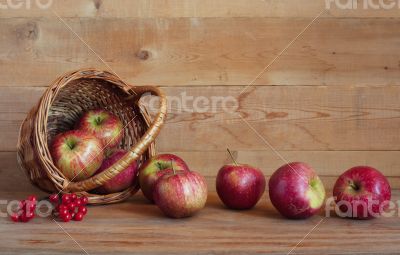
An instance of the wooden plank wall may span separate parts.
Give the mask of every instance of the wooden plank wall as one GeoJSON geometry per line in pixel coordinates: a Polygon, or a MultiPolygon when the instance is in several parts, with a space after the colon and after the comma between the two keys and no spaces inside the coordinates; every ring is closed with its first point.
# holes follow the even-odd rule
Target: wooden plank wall
{"type": "MultiPolygon", "coordinates": [[[[47,85],[61,73],[84,67],[107,68],[92,51],[80,41],[71,29],[108,63],[114,71],[134,85],[155,84],[161,86],[170,97],[185,93],[190,96],[231,96],[237,98],[240,112],[246,121],[252,126],[289,161],[306,161],[316,168],[330,186],[336,176],[351,166],[365,164],[377,167],[389,177],[393,187],[400,187],[400,29],[399,9],[385,10],[341,10],[334,7],[326,11],[325,1],[293,0],[239,0],[235,1],[219,0],[159,0],[141,1],[119,0],[54,0],[51,9],[42,10],[33,5],[31,9],[0,10],[0,160],[6,164],[0,170],[6,189],[17,189],[9,180],[22,178],[15,161],[15,150],[19,125],[31,107],[37,102],[47,85]],[[238,97],[245,85],[250,83],[322,10],[322,15],[278,59],[254,84],[238,97]]],[[[157,142],[160,152],[172,152],[183,156],[193,168],[207,176],[211,183],[221,164],[230,162],[225,150],[228,146],[240,161],[260,167],[268,176],[283,163],[243,121],[237,114],[227,113],[219,109],[203,113],[182,112],[172,109],[164,129],[157,142]]]]}

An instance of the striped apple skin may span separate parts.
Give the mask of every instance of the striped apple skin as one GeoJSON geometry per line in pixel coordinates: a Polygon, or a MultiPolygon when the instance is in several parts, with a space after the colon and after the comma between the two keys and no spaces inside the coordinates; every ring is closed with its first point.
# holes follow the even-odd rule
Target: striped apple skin
{"type": "Polygon", "coordinates": [[[203,208],[206,204],[208,191],[206,182],[204,177],[198,173],[191,171],[178,171],[171,173],[171,169],[167,169],[165,174],[160,177],[155,184],[153,196],[156,204],[161,210],[166,215],[173,218],[182,218],[191,216],[203,208]]]}
{"type": "MultiPolygon", "coordinates": [[[[104,194],[114,193],[122,191],[130,187],[138,184],[138,166],[137,161],[133,161],[130,165],[117,175],[110,180],[109,180],[100,187],[96,189],[99,193],[104,194]]],[[[104,160],[100,168],[96,172],[96,175],[106,170],[117,162],[129,152],[122,150],[117,150],[110,156],[104,160]]]]}
{"type": "Polygon", "coordinates": [[[184,160],[177,156],[172,154],[159,154],[154,156],[148,160],[144,163],[139,171],[139,180],[141,189],[144,195],[149,201],[154,202],[153,195],[154,186],[157,180],[161,176],[160,172],[163,173],[165,172],[161,170],[170,169],[174,169],[177,171],[186,171],[190,170],[184,160]]]}
{"type": "Polygon", "coordinates": [[[357,166],[348,170],[341,175],[340,175],[335,184],[333,190],[333,196],[339,209],[346,217],[360,219],[372,219],[378,217],[389,208],[389,202],[391,198],[391,189],[390,184],[385,176],[378,170],[372,167],[366,166],[357,166]],[[353,185],[358,186],[355,190],[353,185]]]}
{"type": "Polygon", "coordinates": [[[104,158],[104,154],[101,141],[92,135],[80,130],[73,130],[57,135],[54,139],[51,145],[51,149],[50,149],[54,164],[56,165],[59,170],[63,173],[65,177],[72,181],[81,181],[90,177],[94,174],[101,165],[104,158]]]}
{"type": "Polygon", "coordinates": [[[324,185],[313,168],[307,164],[302,162],[292,162],[282,166],[272,174],[268,182],[269,197],[272,204],[280,214],[289,219],[306,219],[318,213],[323,205],[326,195],[324,185]]]}
{"type": "Polygon", "coordinates": [[[216,180],[216,187],[217,193],[222,202],[228,207],[234,209],[249,209],[255,206],[262,196],[266,187],[266,181],[264,175],[261,170],[245,164],[230,164],[222,167],[219,171],[216,180]]]}
{"type": "Polygon", "coordinates": [[[123,136],[123,125],[120,119],[115,115],[102,109],[97,109],[95,110],[91,110],[87,112],[83,115],[78,123],[77,129],[85,131],[95,136],[100,139],[103,145],[104,149],[108,149],[116,147],[121,141],[123,136]]]}

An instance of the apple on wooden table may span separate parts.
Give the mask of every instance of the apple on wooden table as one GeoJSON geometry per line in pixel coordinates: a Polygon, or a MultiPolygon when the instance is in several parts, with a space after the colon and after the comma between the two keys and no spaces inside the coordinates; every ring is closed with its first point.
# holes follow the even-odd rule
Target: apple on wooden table
{"type": "Polygon", "coordinates": [[[71,181],[80,181],[88,178],[94,174],[101,165],[104,158],[104,155],[101,141],[92,135],[80,130],[73,130],[57,135],[54,139],[50,147],[50,150],[54,163],[63,174],[71,181]]]}
{"type": "Polygon", "coordinates": [[[228,152],[232,159],[233,163],[223,166],[219,171],[216,180],[216,187],[217,193],[222,202],[228,207],[232,209],[249,209],[255,206],[262,196],[265,190],[266,182],[264,175],[261,170],[246,164],[237,164],[228,148],[228,152]]]}
{"type": "Polygon", "coordinates": [[[317,174],[311,167],[304,163],[296,162],[284,165],[274,172],[269,181],[269,193],[270,199],[275,208],[285,217],[293,219],[301,219],[310,217],[319,212],[324,202],[325,196],[325,190],[323,184],[317,174]]]}
{"type": "Polygon", "coordinates": [[[206,204],[208,191],[206,182],[203,176],[196,172],[188,170],[182,171],[183,170],[177,171],[173,169],[166,169],[164,174],[158,178],[154,186],[153,197],[156,204],[165,215],[174,218],[182,218],[191,216],[203,208],[206,204]]]}
{"type": "Polygon", "coordinates": [[[339,177],[334,186],[333,193],[336,202],[340,211],[347,217],[359,219],[369,219],[378,217],[388,208],[391,197],[391,187],[386,177],[376,169],[368,166],[358,166],[350,169],[345,172],[339,177]]]}
{"type": "Polygon", "coordinates": [[[164,170],[169,169],[173,169],[177,171],[185,171],[190,170],[184,160],[177,156],[172,154],[159,154],[146,161],[140,169],[139,172],[139,181],[141,189],[145,197],[149,200],[153,202],[154,201],[153,196],[153,191],[154,185],[156,181],[162,174],[164,170]]]}

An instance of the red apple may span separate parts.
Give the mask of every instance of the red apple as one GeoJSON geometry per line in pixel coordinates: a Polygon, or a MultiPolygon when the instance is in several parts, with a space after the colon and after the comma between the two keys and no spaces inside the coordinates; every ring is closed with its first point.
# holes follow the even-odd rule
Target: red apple
{"type": "Polygon", "coordinates": [[[346,217],[350,217],[360,219],[366,219],[378,217],[385,211],[391,198],[391,189],[388,181],[384,175],[374,168],[366,166],[358,166],[350,169],[345,172],[339,177],[334,186],[333,193],[336,202],[340,211],[344,213],[346,217]]]}
{"type": "Polygon", "coordinates": [[[156,181],[153,193],[154,201],[164,214],[173,218],[181,218],[190,216],[203,208],[204,208],[207,198],[207,185],[203,176],[198,173],[191,171],[179,171],[163,170],[167,171],[156,181]]]}
{"type": "Polygon", "coordinates": [[[298,219],[307,218],[319,212],[323,204],[325,197],[325,190],[322,182],[315,172],[311,167],[304,163],[295,162],[284,165],[274,172],[269,181],[269,193],[270,199],[275,208],[285,217],[293,219],[298,219]]]}
{"type": "MultiPolygon", "coordinates": [[[[117,175],[107,182],[100,187],[95,190],[101,193],[113,193],[122,191],[130,187],[138,184],[138,177],[137,179],[138,171],[138,165],[136,160],[125,169],[117,175]]],[[[96,173],[97,174],[102,172],[110,167],[120,159],[128,153],[124,150],[117,150],[110,156],[106,158],[103,162],[101,166],[96,173]]]]}
{"type": "Polygon", "coordinates": [[[80,130],[73,130],[57,135],[52,142],[50,150],[54,163],[65,176],[67,178],[72,181],[80,181],[88,178],[94,174],[101,165],[104,158],[104,155],[101,141],[92,135],[80,130]]]}
{"type": "Polygon", "coordinates": [[[85,113],[81,118],[78,123],[77,128],[84,131],[90,133],[100,139],[103,144],[104,149],[108,150],[108,149],[116,147],[121,141],[123,136],[123,125],[121,121],[118,117],[111,113],[101,109],[91,110],[85,113]]]}
{"type": "Polygon", "coordinates": [[[255,206],[260,199],[265,190],[266,182],[264,175],[261,170],[244,164],[237,164],[235,160],[233,164],[225,165],[219,170],[216,181],[216,189],[219,197],[226,206],[233,209],[249,209],[255,206]]]}
{"type": "Polygon", "coordinates": [[[179,157],[175,155],[171,154],[160,154],[153,157],[144,163],[139,172],[139,180],[141,189],[143,193],[148,200],[153,201],[153,191],[154,185],[160,174],[156,174],[160,171],[166,169],[174,169],[177,171],[181,170],[186,171],[189,169],[186,163],[179,157]]]}

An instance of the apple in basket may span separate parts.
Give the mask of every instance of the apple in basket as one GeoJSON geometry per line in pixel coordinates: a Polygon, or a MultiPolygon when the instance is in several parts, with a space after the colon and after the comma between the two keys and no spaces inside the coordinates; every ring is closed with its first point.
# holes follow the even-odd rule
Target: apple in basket
{"type": "Polygon", "coordinates": [[[81,118],[77,124],[77,129],[79,129],[90,133],[100,139],[103,144],[104,149],[107,150],[115,147],[121,142],[123,135],[123,125],[120,119],[115,115],[105,110],[101,109],[91,110],[85,113],[81,118]]]}
{"type": "Polygon", "coordinates": [[[153,196],[156,204],[165,215],[174,218],[181,218],[190,216],[202,209],[205,205],[207,200],[207,185],[204,177],[196,172],[187,170],[185,171],[176,171],[173,169],[164,170],[165,173],[158,178],[154,186],[153,196]]]}
{"type": "Polygon", "coordinates": [[[101,165],[104,158],[104,155],[101,141],[94,136],[83,131],[77,130],[72,130],[58,135],[53,139],[50,150],[54,163],[65,176],[67,178],[72,181],[80,181],[88,178],[94,174],[101,165]]]}
{"type": "MultiPolygon", "coordinates": [[[[104,184],[100,187],[95,190],[99,193],[104,194],[114,193],[122,191],[130,187],[138,184],[138,165],[136,160],[125,169],[110,180],[109,180],[104,184]]],[[[100,168],[97,170],[96,175],[102,172],[110,167],[120,159],[128,153],[124,150],[117,150],[110,156],[105,159],[102,164],[100,168]]]]}
{"type": "Polygon", "coordinates": [[[187,165],[184,160],[177,156],[172,154],[159,154],[146,161],[143,165],[139,171],[139,181],[141,189],[143,193],[147,199],[153,202],[153,191],[154,185],[156,181],[163,172],[162,171],[166,169],[174,169],[177,171],[181,170],[186,171],[189,169],[187,165]]]}

